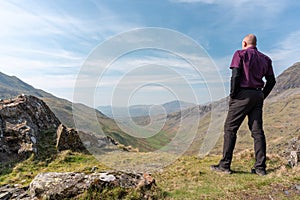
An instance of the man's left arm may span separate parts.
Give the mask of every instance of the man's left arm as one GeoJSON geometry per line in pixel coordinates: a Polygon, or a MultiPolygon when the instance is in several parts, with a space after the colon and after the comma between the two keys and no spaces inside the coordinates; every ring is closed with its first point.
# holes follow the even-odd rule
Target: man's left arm
{"type": "Polygon", "coordinates": [[[266,75],[265,74],[266,83],[263,89],[264,98],[266,98],[268,96],[275,85],[276,83],[275,76],[273,70],[272,61],[269,57],[268,60],[268,71],[266,75]]]}
{"type": "Polygon", "coordinates": [[[266,83],[264,88],[263,89],[264,98],[266,98],[269,94],[275,85],[276,83],[275,76],[273,75],[269,75],[265,77],[266,79],[266,83]]]}

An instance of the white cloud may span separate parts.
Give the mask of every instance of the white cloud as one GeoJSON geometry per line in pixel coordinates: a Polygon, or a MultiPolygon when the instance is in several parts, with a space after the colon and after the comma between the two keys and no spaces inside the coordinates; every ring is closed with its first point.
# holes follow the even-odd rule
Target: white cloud
{"type": "Polygon", "coordinates": [[[112,12],[104,6],[99,4],[99,2],[96,3],[98,9],[97,18],[82,18],[78,15],[71,15],[65,12],[63,8],[58,9],[54,7],[39,6],[37,2],[33,3],[15,4],[8,1],[1,1],[0,4],[2,10],[0,14],[0,25],[5,28],[0,33],[0,35],[10,36],[19,35],[28,35],[32,36],[37,35],[59,35],[70,38],[84,39],[85,36],[90,37],[90,36],[95,37],[96,34],[102,37],[93,38],[99,40],[121,31],[127,30],[137,26],[128,22],[125,22],[118,18],[118,15],[112,12]]]}
{"type": "Polygon", "coordinates": [[[223,6],[233,7],[247,9],[255,7],[260,6],[264,7],[269,10],[278,10],[283,8],[276,8],[276,6],[281,5],[286,5],[289,3],[283,0],[277,0],[273,1],[265,0],[170,0],[171,2],[178,3],[196,3],[213,4],[223,6]]]}
{"type": "Polygon", "coordinates": [[[19,77],[35,87],[56,93],[61,88],[69,88],[69,91],[73,91],[74,83],[78,72],[82,63],[89,53],[89,51],[105,39],[114,34],[136,26],[132,23],[126,22],[119,18],[117,14],[112,12],[108,9],[97,2],[99,12],[94,13],[97,17],[91,17],[83,18],[79,15],[66,11],[66,9],[50,2],[46,3],[30,1],[16,3],[13,1],[0,1],[1,12],[0,13],[0,39],[1,43],[0,50],[0,68],[1,72],[19,77]]]}
{"type": "Polygon", "coordinates": [[[300,30],[298,30],[287,35],[287,37],[283,40],[275,44],[273,49],[267,53],[272,58],[274,65],[276,71],[278,76],[283,70],[292,65],[295,63],[300,61],[299,55],[300,51],[300,30]]]}
{"type": "Polygon", "coordinates": [[[171,2],[182,3],[201,3],[210,4],[215,3],[219,0],[170,0],[171,2]]]}
{"type": "Polygon", "coordinates": [[[55,91],[56,89],[67,88],[73,88],[75,83],[75,75],[45,75],[42,77],[37,77],[33,78],[31,77],[23,79],[23,81],[32,85],[36,85],[40,86],[37,88],[48,88],[48,91],[55,91]]]}
{"type": "Polygon", "coordinates": [[[238,23],[242,21],[252,15],[252,19],[259,19],[261,25],[266,26],[270,26],[270,20],[276,18],[278,14],[282,12],[288,6],[292,5],[290,2],[282,0],[276,0],[272,1],[266,0],[170,0],[171,2],[178,3],[189,3],[193,4],[198,3],[209,4],[215,6],[220,9],[220,13],[222,13],[224,18],[230,18],[230,21],[227,22],[227,24],[234,24],[238,23]]]}

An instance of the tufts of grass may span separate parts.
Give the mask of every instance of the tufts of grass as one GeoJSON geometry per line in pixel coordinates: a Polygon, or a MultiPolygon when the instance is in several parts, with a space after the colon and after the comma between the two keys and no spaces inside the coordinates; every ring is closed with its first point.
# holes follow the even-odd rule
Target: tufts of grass
{"type": "Polygon", "coordinates": [[[253,152],[249,151],[246,151],[238,155],[237,154],[232,164],[232,169],[234,173],[230,175],[210,171],[210,165],[218,163],[220,157],[216,156],[210,156],[200,159],[197,157],[186,156],[179,159],[174,163],[166,168],[163,172],[155,173],[154,176],[157,180],[158,186],[164,189],[167,195],[166,199],[239,199],[270,199],[270,197],[277,199],[300,199],[299,191],[293,189],[297,183],[299,185],[299,168],[292,169],[285,166],[284,162],[280,157],[276,156],[270,155],[268,161],[268,175],[263,177],[249,173],[254,161],[253,152]],[[283,191],[288,190],[288,195],[283,191]]]}
{"type": "Polygon", "coordinates": [[[149,200],[147,199],[155,200],[164,199],[166,195],[166,193],[162,192],[162,190],[157,187],[153,186],[155,187],[150,190],[152,191],[142,191],[138,189],[128,188],[123,188],[119,187],[113,188],[105,188],[100,190],[95,188],[92,188],[87,191],[75,199],[82,200],[96,200],[100,199],[105,200],[120,200],[118,199],[127,200],[144,200],[142,199],[149,200]]]}
{"type": "Polygon", "coordinates": [[[6,169],[11,172],[7,173],[1,176],[0,177],[0,185],[9,184],[20,184],[25,186],[29,184],[33,179],[36,175],[42,172],[80,172],[91,173],[92,168],[96,167],[100,170],[107,170],[108,168],[95,159],[92,155],[82,154],[84,153],[72,152],[68,150],[67,151],[63,151],[55,155],[55,157],[50,159],[52,161],[46,160],[42,160],[34,155],[33,155],[25,161],[21,162],[16,165],[11,169],[6,169]]]}

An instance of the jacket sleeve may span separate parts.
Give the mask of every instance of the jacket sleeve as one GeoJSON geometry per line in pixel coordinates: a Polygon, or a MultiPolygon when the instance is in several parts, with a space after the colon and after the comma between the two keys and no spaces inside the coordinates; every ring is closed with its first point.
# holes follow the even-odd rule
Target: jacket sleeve
{"type": "Polygon", "coordinates": [[[241,68],[232,68],[231,84],[230,93],[230,97],[234,98],[239,91],[240,89],[241,72],[241,68]]]}
{"type": "Polygon", "coordinates": [[[275,76],[273,75],[267,75],[269,76],[265,76],[266,80],[266,83],[263,89],[264,97],[265,98],[267,97],[275,85],[276,83],[275,76]]]}

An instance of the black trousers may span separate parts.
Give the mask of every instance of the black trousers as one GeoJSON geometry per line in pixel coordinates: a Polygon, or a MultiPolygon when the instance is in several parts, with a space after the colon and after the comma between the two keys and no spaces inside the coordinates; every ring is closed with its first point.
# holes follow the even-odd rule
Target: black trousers
{"type": "Polygon", "coordinates": [[[233,153],[236,141],[237,133],[238,130],[245,117],[248,116],[248,125],[252,136],[254,140],[254,145],[255,155],[256,161],[254,167],[257,169],[266,169],[266,141],[263,129],[263,122],[262,115],[263,109],[264,95],[261,91],[245,89],[241,89],[234,98],[231,98],[229,104],[229,109],[227,117],[225,122],[224,129],[223,157],[220,162],[219,165],[224,168],[230,169],[233,153]]]}

